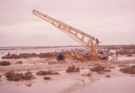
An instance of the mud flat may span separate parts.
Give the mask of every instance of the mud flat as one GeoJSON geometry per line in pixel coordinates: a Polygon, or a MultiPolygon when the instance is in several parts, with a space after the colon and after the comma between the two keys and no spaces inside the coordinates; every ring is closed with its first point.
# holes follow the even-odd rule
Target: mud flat
{"type": "MultiPolygon", "coordinates": [[[[48,60],[48,58],[36,57],[25,58],[25,57],[11,59],[9,58],[5,59],[1,59],[1,61],[6,61],[10,62],[10,65],[0,65],[0,89],[1,93],[91,93],[135,93],[135,87],[134,89],[135,83],[135,73],[134,75],[135,68],[134,70],[135,65],[134,54],[132,54],[132,56],[127,58],[123,60],[119,60],[116,62],[111,62],[103,60],[99,60],[93,61],[95,60],[85,61],[69,59],[65,59],[64,61],[60,61],[60,62],[55,59],[48,60]],[[6,76],[6,73],[10,72],[13,71],[15,72],[9,75],[15,75],[9,77],[13,77],[9,80],[6,76]],[[32,75],[32,78],[26,79],[24,79],[25,73],[26,73],[28,72],[32,72],[26,75],[28,75],[28,77],[32,75]],[[18,78],[21,74],[21,78],[19,80],[18,78]],[[132,74],[130,73],[131,69],[132,67],[132,74]],[[16,80],[15,76],[16,78],[17,76],[17,81],[13,81],[16,80]],[[124,73],[123,70],[120,69],[124,69],[124,73]]],[[[120,55],[119,58],[122,56],[123,57],[127,57],[127,55],[120,55]]],[[[3,49],[2,51],[3,56],[5,55],[3,49]]],[[[57,49],[52,48],[56,51],[57,53],[57,49]]],[[[5,51],[8,53],[9,49],[5,51]]],[[[11,51],[14,51],[13,47],[11,51]]],[[[25,48],[28,50],[30,48],[25,48]]],[[[43,50],[44,48],[40,49],[43,50]]],[[[128,47],[131,48],[133,47],[128,47]]],[[[18,55],[20,54],[15,54],[18,55]]]]}
{"type": "Polygon", "coordinates": [[[101,92],[107,93],[111,90],[113,90],[109,93],[117,93],[115,92],[124,93],[134,93],[135,91],[133,87],[135,86],[135,78],[134,80],[135,75],[133,74],[124,73],[120,71],[120,68],[123,68],[127,66],[131,66],[135,65],[135,61],[125,61],[119,62],[109,63],[106,61],[91,61],[83,62],[79,61],[77,62],[74,60],[68,60],[68,61],[64,63],[50,64],[45,64],[47,63],[41,64],[26,65],[18,64],[12,64],[9,66],[0,66],[0,73],[1,77],[0,86],[0,91],[2,91],[2,93],[38,93],[36,92],[45,93],[43,92],[50,93],[82,93],[82,91],[86,91],[84,93],[92,92],[97,93],[101,92]],[[8,72],[12,70],[18,73],[24,73],[28,71],[31,71],[35,78],[30,80],[9,81],[6,78],[5,73],[7,73],[8,72]],[[60,74],[48,75],[36,75],[36,72],[42,71],[46,71],[51,70],[59,73],[60,74]],[[73,65],[80,68],[80,70],[79,72],[75,72],[67,73],[66,70],[70,66],[71,66],[73,65]],[[97,71],[101,70],[102,73],[98,73],[96,72],[97,70],[94,71],[90,70],[92,68],[99,65],[105,67],[111,71],[106,71],[106,69],[97,69],[99,70],[97,71]],[[49,77],[52,79],[45,80],[44,77],[49,77]]]}
{"type": "Polygon", "coordinates": [[[76,91],[70,93],[91,93],[89,92],[94,93],[134,93],[135,91],[134,86],[135,86],[134,82],[135,84],[135,78],[133,77],[112,77],[114,78],[107,79],[103,79],[99,80],[93,84],[90,84],[85,87],[81,89],[77,89],[76,91]]]}

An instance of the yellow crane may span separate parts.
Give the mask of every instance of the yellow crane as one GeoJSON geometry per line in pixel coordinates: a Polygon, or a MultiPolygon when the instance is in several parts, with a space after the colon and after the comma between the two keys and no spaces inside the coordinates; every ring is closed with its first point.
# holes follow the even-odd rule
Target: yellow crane
{"type": "Polygon", "coordinates": [[[99,43],[97,39],[92,36],[81,31],[71,26],[66,24],[51,17],[38,11],[34,9],[32,12],[33,14],[46,21],[50,23],[61,31],[65,33],[73,39],[79,42],[84,45],[88,48],[89,48],[89,53],[92,55],[89,57],[83,56],[83,53],[81,52],[74,54],[76,53],[71,53],[71,55],[69,56],[73,57],[77,57],[79,59],[97,59],[101,58],[99,57],[97,48],[98,44],[99,43]]]}

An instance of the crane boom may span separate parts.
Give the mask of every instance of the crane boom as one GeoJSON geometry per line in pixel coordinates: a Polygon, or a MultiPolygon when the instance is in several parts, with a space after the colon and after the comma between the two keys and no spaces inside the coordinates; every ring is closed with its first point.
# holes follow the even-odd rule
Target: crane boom
{"type": "Polygon", "coordinates": [[[93,55],[93,56],[97,57],[97,50],[96,49],[98,44],[97,39],[96,39],[92,36],[81,31],[71,26],[66,24],[51,17],[38,11],[34,9],[32,12],[33,14],[50,23],[57,28],[63,32],[67,34],[73,39],[80,42],[81,43],[90,49],[90,51],[93,55]]]}

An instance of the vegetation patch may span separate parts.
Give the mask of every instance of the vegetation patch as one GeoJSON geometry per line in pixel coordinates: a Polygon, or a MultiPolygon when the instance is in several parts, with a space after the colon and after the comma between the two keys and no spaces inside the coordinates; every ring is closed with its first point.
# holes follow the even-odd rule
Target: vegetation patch
{"type": "Polygon", "coordinates": [[[120,69],[121,72],[131,74],[135,74],[135,65],[132,66],[121,68],[120,69]]]}
{"type": "Polygon", "coordinates": [[[0,61],[0,65],[3,66],[7,66],[12,64],[8,61],[0,61]]]}
{"type": "MultiPolygon", "coordinates": [[[[2,57],[2,59],[14,59],[27,58],[37,57],[42,58],[55,57],[59,54],[64,54],[62,55],[66,54],[70,54],[70,52],[57,52],[53,53],[38,53],[40,54],[32,53],[27,53],[13,54],[8,54],[2,57]]],[[[64,56],[59,56],[60,61],[61,60],[64,60],[64,56]]]]}
{"type": "Polygon", "coordinates": [[[26,80],[30,80],[34,78],[34,75],[33,77],[32,72],[28,72],[30,71],[27,72],[23,74],[23,79],[26,80]]]}
{"type": "Polygon", "coordinates": [[[109,78],[112,77],[108,74],[109,75],[105,75],[105,77],[109,78]]]}
{"type": "Polygon", "coordinates": [[[7,80],[12,81],[26,80],[30,80],[33,79],[33,76],[31,72],[27,72],[23,74],[24,73],[16,73],[13,71],[9,71],[11,72],[7,72],[5,75],[7,79],[7,80]]]}
{"type": "Polygon", "coordinates": [[[51,80],[51,77],[46,77],[48,76],[44,77],[44,80],[51,80]]]}
{"type": "Polygon", "coordinates": [[[90,73],[85,73],[87,74],[83,74],[83,76],[92,76],[92,74],[90,73]]]}
{"type": "Polygon", "coordinates": [[[23,62],[22,61],[19,61],[15,62],[15,64],[23,64],[23,62]]]}
{"type": "Polygon", "coordinates": [[[35,75],[58,75],[59,73],[58,72],[48,71],[39,71],[35,73],[37,74],[35,75]]]}
{"type": "Polygon", "coordinates": [[[97,72],[99,74],[104,74],[104,72],[108,72],[112,71],[106,68],[108,67],[104,66],[98,65],[95,66],[89,70],[97,72]]]}
{"type": "Polygon", "coordinates": [[[80,72],[80,68],[79,67],[75,67],[74,65],[70,66],[69,66],[66,71],[67,73],[74,72],[80,72]]]}

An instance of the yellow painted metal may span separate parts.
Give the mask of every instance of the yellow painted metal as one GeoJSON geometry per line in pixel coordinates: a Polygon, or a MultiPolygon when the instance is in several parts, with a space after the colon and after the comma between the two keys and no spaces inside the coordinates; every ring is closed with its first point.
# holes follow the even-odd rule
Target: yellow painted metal
{"type": "MultiPolygon", "coordinates": [[[[36,10],[33,10],[32,13],[37,16],[46,21],[50,23],[61,31],[65,33],[70,36],[70,37],[78,42],[83,44],[84,45],[88,48],[89,48],[89,52],[92,53],[92,57],[88,59],[98,59],[97,45],[98,45],[97,41],[94,37],[79,30],[71,26],[66,24],[51,17],[36,10]]],[[[80,58],[81,59],[86,59],[82,57],[84,56],[80,55],[83,53],[76,53],[78,54],[74,54],[80,58]]],[[[74,56],[72,55],[71,55],[72,57],[74,56]]]]}

